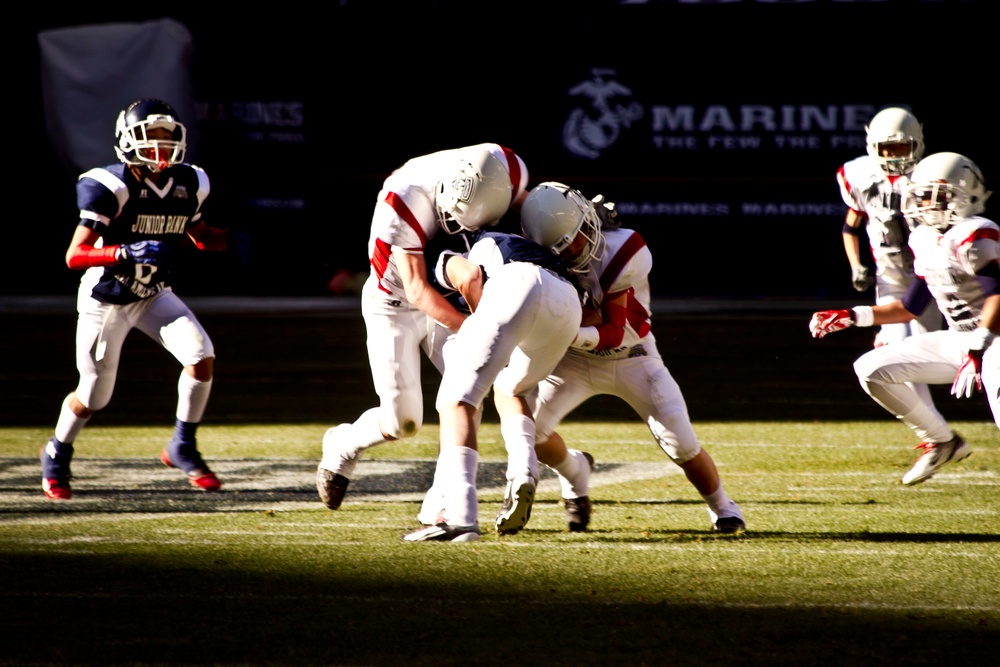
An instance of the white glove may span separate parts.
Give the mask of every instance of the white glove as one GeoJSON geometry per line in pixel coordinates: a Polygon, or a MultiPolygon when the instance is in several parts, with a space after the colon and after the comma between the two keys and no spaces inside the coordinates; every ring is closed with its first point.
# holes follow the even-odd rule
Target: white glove
{"type": "Polygon", "coordinates": [[[874,314],[871,306],[856,306],[849,310],[834,310],[820,311],[813,313],[809,326],[809,330],[814,338],[822,338],[827,334],[845,329],[852,326],[865,327],[874,326],[874,314]]]}
{"type": "Polygon", "coordinates": [[[986,328],[979,328],[970,334],[971,338],[970,346],[964,362],[957,372],[950,391],[956,398],[970,398],[976,390],[982,391],[982,384],[981,377],[983,356],[986,350],[992,343],[996,336],[986,328]]]}
{"type": "Polygon", "coordinates": [[[602,229],[615,229],[621,227],[622,222],[616,218],[618,214],[614,202],[609,202],[602,194],[598,194],[591,200],[594,206],[595,211],[600,219],[602,229]]]}
{"type": "Polygon", "coordinates": [[[827,311],[820,311],[813,313],[812,317],[809,324],[809,330],[814,338],[821,338],[830,333],[842,330],[855,325],[851,310],[829,310],[827,311]]]}
{"type": "Polygon", "coordinates": [[[875,281],[873,277],[871,277],[868,267],[863,265],[859,265],[852,271],[852,283],[855,290],[861,292],[867,290],[875,281]]]}
{"type": "Polygon", "coordinates": [[[951,388],[950,393],[957,398],[970,398],[976,389],[982,391],[981,374],[982,359],[981,352],[977,356],[971,349],[963,364],[956,375],[955,379],[951,388]]]}

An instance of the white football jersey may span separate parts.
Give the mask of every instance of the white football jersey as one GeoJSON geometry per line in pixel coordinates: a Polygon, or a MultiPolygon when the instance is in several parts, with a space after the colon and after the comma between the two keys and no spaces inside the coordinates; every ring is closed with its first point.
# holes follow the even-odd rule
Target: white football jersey
{"type": "Polygon", "coordinates": [[[984,217],[971,217],[951,227],[943,234],[926,225],[918,225],[911,235],[909,243],[915,256],[915,274],[925,280],[951,330],[973,331],[978,325],[986,296],[975,274],[989,263],[1000,261],[1000,226],[984,217]]]}
{"type": "Polygon", "coordinates": [[[847,162],[837,172],[837,179],[841,196],[846,205],[867,217],[866,227],[872,254],[877,266],[879,278],[891,284],[906,288],[913,278],[912,255],[907,245],[909,225],[901,212],[902,203],[909,183],[907,176],[887,176],[873,157],[866,155],[847,162]]]}
{"type": "Polygon", "coordinates": [[[619,228],[603,230],[606,246],[602,259],[592,263],[590,272],[581,280],[595,305],[601,305],[605,295],[631,290],[627,302],[627,319],[622,346],[630,347],[640,342],[650,334],[651,295],[648,277],[652,267],[652,255],[639,233],[630,229],[619,228]]]}
{"type": "MultiPolygon", "coordinates": [[[[442,173],[449,168],[463,148],[445,150],[410,159],[391,174],[385,181],[377,199],[368,245],[369,259],[373,275],[378,281],[379,289],[406,303],[405,291],[392,254],[392,248],[401,248],[407,252],[423,254],[429,240],[441,230],[435,205],[435,192],[442,173]]],[[[507,169],[512,181],[513,202],[526,192],[528,172],[523,160],[512,151],[495,143],[484,143],[468,148],[480,148],[494,154],[507,169]]]]}

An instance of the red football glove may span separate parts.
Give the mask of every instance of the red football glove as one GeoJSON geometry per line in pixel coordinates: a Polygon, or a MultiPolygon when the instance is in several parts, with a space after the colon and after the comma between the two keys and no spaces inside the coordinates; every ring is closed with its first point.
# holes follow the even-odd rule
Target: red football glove
{"type": "Polygon", "coordinates": [[[813,313],[812,317],[809,324],[809,330],[814,338],[821,338],[830,333],[842,330],[855,325],[854,316],[851,310],[829,310],[827,311],[820,311],[813,313]]]}

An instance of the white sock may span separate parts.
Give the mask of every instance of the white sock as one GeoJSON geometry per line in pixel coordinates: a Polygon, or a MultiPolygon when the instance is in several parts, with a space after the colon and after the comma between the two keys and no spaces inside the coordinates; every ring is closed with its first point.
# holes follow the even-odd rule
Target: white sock
{"type": "Polygon", "coordinates": [[[478,502],[476,485],[479,457],[479,451],[463,446],[445,446],[439,455],[438,464],[447,476],[440,481],[444,503],[444,518],[448,524],[458,526],[478,525],[478,502]]]}
{"type": "Polygon", "coordinates": [[[566,457],[559,465],[550,467],[558,473],[561,490],[561,497],[565,499],[572,499],[589,495],[589,483],[590,465],[580,450],[569,449],[566,457]]]}
{"type": "Polygon", "coordinates": [[[176,418],[182,421],[192,423],[201,423],[211,391],[213,380],[200,381],[182,371],[178,383],[178,400],[176,418]]]}
{"type": "Polygon", "coordinates": [[[447,474],[445,473],[439,457],[439,461],[435,468],[434,477],[432,484],[425,495],[420,509],[417,516],[417,520],[424,525],[435,525],[442,514],[444,509],[444,497],[441,489],[446,487],[442,480],[447,479],[447,474]]]}
{"type": "Polygon", "coordinates": [[[73,413],[69,406],[70,395],[67,396],[62,403],[54,434],[59,441],[65,444],[72,444],[91,417],[83,418],[79,417],[73,413]]]}
{"type": "Polygon", "coordinates": [[[354,423],[339,429],[337,433],[337,445],[347,458],[356,458],[366,449],[371,446],[380,444],[387,441],[382,432],[379,418],[380,408],[371,408],[362,414],[354,423]]]}
{"type": "Polygon", "coordinates": [[[539,478],[538,462],[534,447],[535,443],[535,423],[529,416],[515,414],[501,420],[501,433],[508,456],[507,480],[511,480],[518,475],[529,474],[536,482],[539,478]]]}
{"type": "Polygon", "coordinates": [[[703,496],[708,506],[713,522],[720,517],[731,517],[735,516],[742,519],[743,515],[739,507],[728,495],[720,482],[718,489],[710,495],[703,496]]]}

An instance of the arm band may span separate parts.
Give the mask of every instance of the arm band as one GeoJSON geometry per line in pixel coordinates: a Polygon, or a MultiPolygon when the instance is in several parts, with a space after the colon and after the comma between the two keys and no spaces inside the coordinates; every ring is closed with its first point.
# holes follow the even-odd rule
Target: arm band
{"type": "Polygon", "coordinates": [[[99,248],[87,245],[88,246],[81,245],[76,248],[73,254],[68,261],[68,265],[70,269],[83,269],[113,265],[119,263],[119,253],[122,247],[118,245],[99,248]]]}
{"type": "Polygon", "coordinates": [[[976,274],[981,288],[987,296],[1000,294],[1000,263],[993,261],[988,264],[976,274]]]}
{"type": "Polygon", "coordinates": [[[924,312],[933,299],[933,297],[924,279],[920,276],[916,276],[909,286],[901,300],[907,311],[917,316],[924,312]]]}
{"type": "Polygon", "coordinates": [[[588,350],[594,349],[599,344],[600,336],[597,327],[591,326],[580,328],[576,337],[571,344],[570,347],[579,349],[588,350]]]}
{"type": "Polygon", "coordinates": [[[596,349],[611,349],[619,346],[623,343],[625,326],[627,319],[627,311],[625,306],[615,302],[605,304],[602,309],[604,320],[597,328],[599,335],[599,342],[596,349]]]}
{"type": "Polygon", "coordinates": [[[860,236],[862,230],[860,225],[857,227],[853,227],[845,222],[843,225],[842,230],[843,233],[855,236],[860,236]]]}
{"type": "Polygon", "coordinates": [[[855,306],[852,309],[855,326],[860,327],[869,327],[874,325],[874,317],[873,308],[870,306],[855,306]]]}

